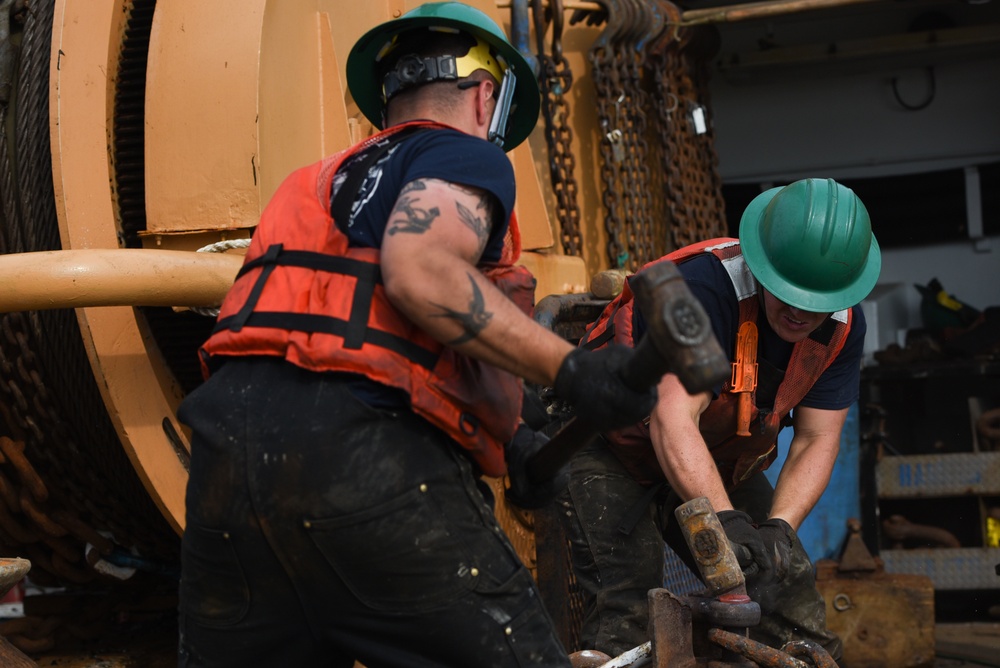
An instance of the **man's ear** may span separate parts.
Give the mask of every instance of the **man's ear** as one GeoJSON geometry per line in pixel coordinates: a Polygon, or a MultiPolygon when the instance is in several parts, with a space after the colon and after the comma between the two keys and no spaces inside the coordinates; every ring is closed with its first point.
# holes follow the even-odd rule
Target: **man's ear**
{"type": "Polygon", "coordinates": [[[489,126],[496,103],[495,98],[495,94],[496,86],[492,80],[486,79],[479,86],[477,92],[477,121],[482,125],[489,126]]]}

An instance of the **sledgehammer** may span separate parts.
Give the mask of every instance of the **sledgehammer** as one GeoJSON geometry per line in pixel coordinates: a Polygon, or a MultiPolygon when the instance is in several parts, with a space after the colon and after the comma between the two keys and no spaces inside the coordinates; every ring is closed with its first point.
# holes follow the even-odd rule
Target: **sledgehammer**
{"type": "MultiPolygon", "coordinates": [[[[635,353],[624,370],[624,382],[633,389],[641,390],[656,384],[668,372],[675,374],[688,392],[692,394],[708,390],[731,376],[730,364],[713,333],[709,319],[700,302],[691,294],[675,264],[665,261],[645,268],[631,278],[629,284],[635,295],[636,305],[647,320],[647,331],[636,347],[635,353]]],[[[526,464],[529,481],[540,482],[551,479],[574,453],[599,434],[584,418],[574,417],[544,445],[526,464]]]]}

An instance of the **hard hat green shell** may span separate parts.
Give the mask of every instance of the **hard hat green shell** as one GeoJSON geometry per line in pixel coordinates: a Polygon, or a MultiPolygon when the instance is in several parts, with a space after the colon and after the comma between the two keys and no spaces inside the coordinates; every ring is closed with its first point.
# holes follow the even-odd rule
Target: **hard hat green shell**
{"type": "Polygon", "coordinates": [[[399,34],[418,28],[439,27],[458,30],[484,40],[512,69],[517,78],[513,102],[517,106],[511,113],[510,128],[504,142],[503,150],[509,150],[521,143],[531,132],[537,120],[540,103],[539,89],[532,70],[523,56],[512,46],[499,26],[489,17],[479,10],[458,2],[437,2],[424,4],[398,18],[375,27],[362,36],[353,47],[348,57],[346,68],[348,86],[361,111],[377,127],[382,128],[384,103],[377,59],[389,42],[399,34]]]}
{"type": "Polygon", "coordinates": [[[881,267],[880,249],[871,229],[870,217],[863,203],[852,190],[831,179],[804,179],[783,187],[771,189],[757,196],[746,209],[741,219],[739,234],[742,254],[750,270],[762,286],[786,304],[812,312],[833,312],[856,305],[868,295],[877,281],[881,267]]]}

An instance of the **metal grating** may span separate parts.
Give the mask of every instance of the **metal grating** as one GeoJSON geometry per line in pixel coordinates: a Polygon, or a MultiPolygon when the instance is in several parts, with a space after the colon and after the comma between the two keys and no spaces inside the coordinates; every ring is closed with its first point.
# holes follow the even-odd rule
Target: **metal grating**
{"type": "Polygon", "coordinates": [[[899,498],[956,496],[978,494],[1000,494],[1000,451],[979,453],[956,453],[941,455],[889,456],[879,461],[876,473],[879,498],[899,498]]]}
{"type": "Polygon", "coordinates": [[[1000,564],[1000,548],[933,548],[929,549],[897,550],[882,550],[879,555],[884,563],[885,571],[890,573],[924,575],[931,579],[936,590],[979,590],[1000,589],[1000,575],[996,573],[997,564],[1000,564]]]}

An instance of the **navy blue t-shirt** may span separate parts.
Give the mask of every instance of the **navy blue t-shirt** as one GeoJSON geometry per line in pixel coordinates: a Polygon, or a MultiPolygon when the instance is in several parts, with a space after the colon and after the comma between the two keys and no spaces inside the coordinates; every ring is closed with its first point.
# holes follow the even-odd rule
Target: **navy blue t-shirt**
{"type": "MultiPolygon", "coordinates": [[[[515,200],[515,183],[513,167],[502,149],[486,140],[451,129],[432,128],[420,130],[397,143],[371,167],[359,188],[348,220],[335,222],[348,237],[352,246],[380,248],[389,219],[400,192],[408,183],[420,179],[433,178],[457,184],[479,188],[493,195],[496,215],[481,261],[496,262],[501,258],[504,240],[515,200]]],[[[351,381],[350,388],[356,397],[374,407],[397,409],[408,405],[409,397],[401,390],[383,385],[359,375],[351,381]]],[[[351,167],[364,160],[370,150],[384,144],[378,143],[345,161],[332,181],[331,201],[344,181],[351,167]]]]}
{"type": "MultiPolygon", "coordinates": [[[[702,253],[677,265],[690,291],[703,304],[721,347],[731,362],[735,357],[736,340],[739,324],[739,307],[735,289],[721,261],[710,253],[702,253]]],[[[866,330],[866,323],[861,306],[854,306],[851,328],[844,346],[838,355],[798,405],[817,409],[838,410],[851,406],[859,397],[861,361],[866,330]]],[[[761,307],[758,319],[758,363],[766,363],[781,371],[786,370],[794,344],[784,341],[771,329],[761,307]]],[[[639,341],[646,329],[644,318],[636,307],[633,322],[635,340],[639,341]]],[[[714,395],[718,396],[721,391],[721,386],[714,388],[714,395]]]]}
{"type": "MultiPolygon", "coordinates": [[[[515,199],[515,183],[512,165],[501,148],[485,140],[452,129],[426,129],[406,138],[375,163],[360,186],[349,221],[336,221],[355,246],[379,248],[391,213],[402,187],[415,180],[430,178],[478,188],[492,194],[499,205],[497,221],[501,223],[493,226],[482,260],[486,262],[494,262],[500,259],[505,235],[515,199]]],[[[351,166],[364,159],[366,152],[362,152],[345,162],[334,179],[331,198],[339,188],[351,166]]]]}

